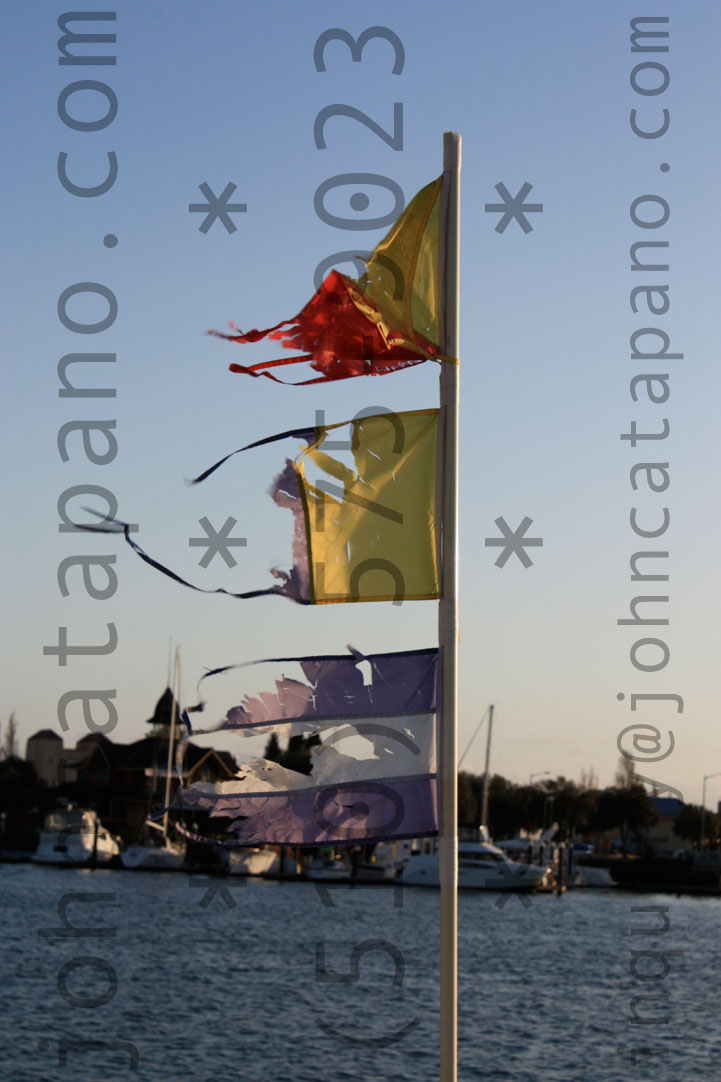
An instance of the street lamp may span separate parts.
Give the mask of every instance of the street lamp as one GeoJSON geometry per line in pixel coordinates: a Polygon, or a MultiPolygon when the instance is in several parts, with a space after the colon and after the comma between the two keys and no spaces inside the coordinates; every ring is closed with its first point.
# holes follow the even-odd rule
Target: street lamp
{"type": "Polygon", "coordinates": [[[550,775],[551,772],[547,770],[543,771],[530,774],[529,779],[529,785],[532,785],[534,778],[539,776],[550,775]]]}
{"type": "Polygon", "coordinates": [[[702,801],[701,820],[700,831],[699,848],[704,848],[705,807],[706,791],[706,782],[710,779],[721,775],[721,771],[710,774],[703,777],[702,801]]]}

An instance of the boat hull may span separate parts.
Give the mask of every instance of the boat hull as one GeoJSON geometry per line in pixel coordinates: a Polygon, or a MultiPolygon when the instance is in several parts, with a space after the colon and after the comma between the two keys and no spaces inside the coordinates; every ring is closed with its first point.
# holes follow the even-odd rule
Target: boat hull
{"type": "Polygon", "coordinates": [[[119,855],[123,867],[129,870],[169,871],[178,870],[183,864],[185,857],[185,849],[171,845],[160,846],[138,845],[131,845],[119,855]]]}
{"type": "MultiPolygon", "coordinates": [[[[461,842],[458,851],[458,888],[462,890],[474,890],[524,892],[533,891],[540,886],[547,872],[547,867],[518,863],[508,859],[501,850],[489,843],[467,843],[461,842]]],[[[413,851],[401,861],[395,874],[406,885],[436,887],[440,886],[439,865],[439,853],[434,843],[425,842],[423,851],[413,851]]]]}
{"type": "Polygon", "coordinates": [[[579,865],[575,872],[573,883],[574,887],[607,888],[614,888],[616,884],[607,868],[603,867],[588,865],[579,865]]]}
{"type": "MultiPolygon", "coordinates": [[[[485,869],[481,868],[465,868],[459,864],[458,877],[458,889],[463,890],[473,890],[527,892],[537,889],[544,877],[545,869],[527,865],[518,865],[514,867],[498,866],[485,869]]],[[[427,861],[418,858],[410,861],[402,870],[399,877],[405,885],[438,887],[440,883],[438,861],[431,858],[427,861]]]]}
{"type": "Polygon", "coordinates": [[[68,866],[104,865],[115,859],[120,854],[119,846],[109,834],[103,833],[99,834],[96,845],[92,835],[84,834],[67,834],[54,832],[50,833],[43,832],[37,849],[31,858],[34,863],[68,866]]]}
{"type": "Polygon", "coordinates": [[[307,862],[304,875],[307,879],[319,881],[344,881],[350,879],[351,875],[351,869],[348,865],[338,862],[307,862]]]}
{"type": "Polygon", "coordinates": [[[277,851],[268,849],[240,847],[228,850],[227,856],[228,864],[228,874],[235,876],[252,876],[275,875],[280,874],[280,855],[277,851]]]}

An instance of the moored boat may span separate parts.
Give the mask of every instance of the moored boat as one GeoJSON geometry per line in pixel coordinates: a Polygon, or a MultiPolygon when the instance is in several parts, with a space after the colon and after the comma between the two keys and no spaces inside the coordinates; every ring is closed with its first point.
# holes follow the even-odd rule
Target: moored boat
{"type": "Polygon", "coordinates": [[[172,842],[164,835],[155,845],[150,841],[140,844],[133,844],[126,848],[120,855],[121,862],[124,868],[131,870],[149,870],[168,871],[180,869],[185,859],[185,847],[172,842]]]}
{"type": "Polygon", "coordinates": [[[321,853],[320,855],[309,858],[305,865],[305,877],[312,880],[331,881],[347,880],[351,875],[351,866],[346,856],[332,853],[321,853]]]}
{"type": "MultiPolygon", "coordinates": [[[[522,864],[509,859],[500,849],[489,842],[458,842],[458,889],[468,889],[498,891],[532,891],[538,887],[548,872],[548,868],[542,865],[522,864]]],[[[396,867],[395,875],[406,885],[439,886],[439,853],[436,839],[425,839],[419,844],[415,844],[406,855],[402,855],[391,862],[396,867]]]]}
{"type": "Polygon", "coordinates": [[[572,885],[576,887],[613,888],[616,884],[607,867],[585,864],[578,864],[575,869],[573,878],[572,885]]]}
{"type": "Polygon", "coordinates": [[[252,876],[275,875],[280,874],[280,854],[278,850],[267,848],[246,846],[227,849],[227,866],[228,874],[236,876],[252,876]]]}
{"type": "Polygon", "coordinates": [[[35,863],[76,866],[88,866],[108,863],[119,855],[120,850],[117,840],[101,823],[95,811],[68,806],[51,812],[45,820],[37,849],[31,858],[35,863]]]}

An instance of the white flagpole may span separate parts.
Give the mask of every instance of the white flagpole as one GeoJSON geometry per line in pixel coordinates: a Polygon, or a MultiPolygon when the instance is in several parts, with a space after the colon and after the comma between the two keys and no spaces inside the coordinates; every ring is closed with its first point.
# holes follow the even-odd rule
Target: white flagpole
{"type": "MultiPolygon", "coordinates": [[[[457,815],[457,655],[458,633],[458,454],[459,366],[451,360],[441,361],[440,396],[443,494],[441,536],[441,585],[439,609],[439,635],[442,695],[440,753],[440,817],[439,864],[441,907],[440,979],[440,1082],[457,1082],[457,890],[458,868],[457,815]]],[[[459,261],[461,137],[458,133],[444,132],[444,164],[440,223],[441,347],[447,358],[458,358],[459,299],[458,294],[459,261]]]]}

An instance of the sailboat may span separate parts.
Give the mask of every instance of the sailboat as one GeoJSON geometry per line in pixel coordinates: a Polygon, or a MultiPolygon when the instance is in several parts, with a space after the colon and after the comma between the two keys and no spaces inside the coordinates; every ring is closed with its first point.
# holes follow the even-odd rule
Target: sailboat
{"type": "Polygon", "coordinates": [[[149,819],[145,823],[149,830],[157,832],[155,836],[149,835],[145,842],[131,845],[119,855],[124,868],[134,870],[177,870],[183,864],[185,857],[185,846],[169,840],[169,810],[174,747],[176,738],[177,720],[177,707],[180,690],[180,655],[178,646],[175,653],[175,661],[173,678],[171,718],[169,737],[164,798],[164,813],[161,825],[149,819]]]}

